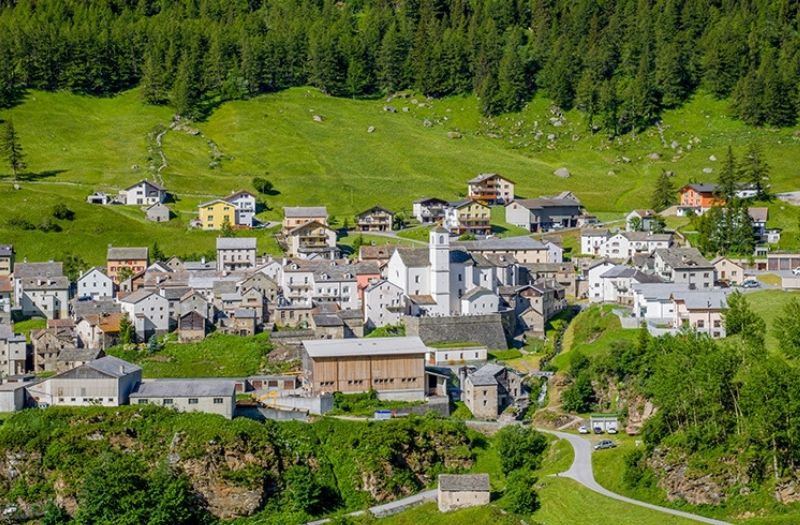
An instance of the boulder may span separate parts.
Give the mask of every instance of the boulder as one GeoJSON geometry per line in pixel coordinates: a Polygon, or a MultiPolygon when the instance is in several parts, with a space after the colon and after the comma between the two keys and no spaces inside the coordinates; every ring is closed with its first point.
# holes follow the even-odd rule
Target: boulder
{"type": "Polygon", "coordinates": [[[661,155],[659,153],[653,152],[648,155],[648,159],[656,161],[661,159],[661,155]]]}
{"type": "Polygon", "coordinates": [[[619,158],[622,163],[630,163],[631,161],[631,159],[625,156],[623,156],[619,158]]]}
{"type": "Polygon", "coordinates": [[[409,112],[410,110],[411,109],[407,106],[403,106],[402,109],[403,112],[409,112]]]}
{"type": "Polygon", "coordinates": [[[424,119],[423,122],[423,126],[427,128],[431,128],[433,125],[433,123],[428,119],[424,119]]]}
{"type": "Polygon", "coordinates": [[[713,154],[709,156],[708,160],[712,162],[713,162],[717,161],[717,157],[713,154]]]}
{"type": "Polygon", "coordinates": [[[315,122],[322,122],[324,121],[324,117],[321,115],[316,114],[312,116],[312,120],[315,122]]]}
{"type": "Polygon", "coordinates": [[[552,142],[553,141],[555,141],[557,137],[556,135],[551,133],[547,135],[547,139],[552,142]]]}
{"type": "Polygon", "coordinates": [[[568,169],[564,167],[560,167],[562,168],[559,168],[553,172],[555,176],[562,178],[567,178],[571,175],[568,169]]]}
{"type": "Polygon", "coordinates": [[[453,139],[460,139],[462,138],[462,134],[459,132],[455,131],[451,131],[447,133],[448,138],[453,139]]]}
{"type": "Polygon", "coordinates": [[[384,106],[383,109],[385,112],[396,113],[397,111],[397,110],[394,106],[388,105],[386,106],[384,106]]]}
{"type": "Polygon", "coordinates": [[[373,133],[375,131],[375,127],[373,126],[369,126],[367,129],[367,133],[373,133]]]}
{"type": "Polygon", "coordinates": [[[701,171],[705,174],[708,174],[713,173],[713,169],[710,167],[706,167],[701,171]]]}
{"type": "Polygon", "coordinates": [[[681,146],[680,145],[677,141],[672,141],[671,145],[670,145],[672,149],[677,149],[681,146]]]}
{"type": "Polygon", "coordinates": [[[613,170],[609,170],[607,173],[608,176],[616,176],[616,172],[613,170]]]}

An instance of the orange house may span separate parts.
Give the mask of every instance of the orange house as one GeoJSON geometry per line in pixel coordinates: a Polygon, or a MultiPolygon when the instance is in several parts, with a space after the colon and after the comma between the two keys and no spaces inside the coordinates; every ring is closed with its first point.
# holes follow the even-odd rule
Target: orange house
{"type": "Polygon", "coordinates": [[[725,204],[724,199],[719,199],[716,194],[717,188],[716,184],[704,183],[706,184],[690,184],[683,187],[680,190],[681,197],[680,202],[680,207],[686,207],[699,208],[704,211],[716,206],[721,206],[725,204]]]}

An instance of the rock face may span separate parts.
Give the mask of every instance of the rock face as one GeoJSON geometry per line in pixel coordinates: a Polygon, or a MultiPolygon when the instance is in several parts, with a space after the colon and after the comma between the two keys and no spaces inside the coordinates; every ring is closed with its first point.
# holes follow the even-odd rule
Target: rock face
{"type": "Polygon", "coordinates": [[[649,462],[651,468],[660,475],[659,486],[666,491],[668,501],[685,501],[693,505],[716,505],[725,500],[725,493],[722,486],[709,474],[699,475],[691,471],[686,462],[672,463],[666,460],[666,451],[657,449],[649,462]]]}
{"type": "Polygon", "coordinates": [[[453,139],[460,139],[462,138],[462,134],[459,132],[455,131],[451,131],[447,133],[448,138],[453,139]]]}
{"type": "Polygon", "coordinates": [[[555,176],[562,178],[567,178],[571,176],[571,174],[567,168],[563,167],[559,168],[553,172],[555,176]]]}
{"type": "Polygon", "coordinates": [[[800,482],[796,479],[792,479],[783,482],[777,485],[775,491],[775,496],[776,500],[783,504],[795,503],[800,501],[800,482]]]}

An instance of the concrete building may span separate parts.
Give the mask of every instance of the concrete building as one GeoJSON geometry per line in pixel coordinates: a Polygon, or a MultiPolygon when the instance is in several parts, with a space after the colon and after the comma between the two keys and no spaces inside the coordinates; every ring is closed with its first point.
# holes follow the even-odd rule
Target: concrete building
{"type": "Polygon", "coordinates": [[[662,283],[637,283],[632,286],[633,294],[632,313],[633,317],[641,321],[650,321],[663,325],[672,323],[675,316],[675,304],[672,297],[673,293],[689,292],[688,284],[662,283]]]}
{"type": "Polygon", "coordinates": [[[379,280],[367,287],[364,291],[363,307],[364,321],[365,325],[369,328],[375,328],[390,325],[396,325],[400,323],[406,310],[404,298],[404,290],[386,280],[379,280]]]}
{"type": "Polygon", "coordinates": [[[24,335],[14,333],[13,327],[7,324],[0,324],[0,380],[4,377],[19,375],[25,373],[26,369],[27,353],[27,341],[24,335]]]}
{"type": "Polygon", "coordinates": [[[182,412],[203,412],[221,415],[228,419],[232,419],[235,411],[236,389],[236,381],[212,379],[157,379],[139,383],[130,395],[130,403],[138,405],[151,404],[175,409],[182,412]]]}
{"type": "Polygon", "coordinates": [[[542,197],[534,199],[528,199],[516,200],[505,207],[506,222],[526,229],[532,232],[546,232],[566,228],[573,228],[578,226],[579,219],[583,213],[580,202],[573,198],[560,198],[558,197],[542,197]]]}
{"type": "Polygon", "coordinates": [[[130,394],[141,379],[141,367],[112,356],[105,356],[54,376],[28,388],[29,394],[39,406],[57,405],[76,406],[96,405],[105,406],[118,406],[128,404],[130,394]]]}
{"type": "Polygon", "coordinates": [[[303,375],[304,387],[314,395],[334,392],[355,393],[375,390],[381,399],[420,400],[425,398],[425,357],[427,348],[419,337],[388,337],[382,338],[327,340],[306,340],[302,342],[303,375]]]}
{"type": "Polygon", "coordinates": [[[107,260],[106,275],[119,285],[120,281],[120,273],[126,268],[133,274],[144,272],[149,265],[149,249],[146,247],[114,247],[109,245],[107,252],[107,260]]]}
{"type": "Polygon", "coordinates": [[[219,237],[216,241],[216,255],[217,271],[222,272],[253,268],[256,266],[256,238],[219,237]]]}
{"type": "Polygon", "coordinates": [[[679,190],[680,196],[680,202],[677,212],[678,216],[684,216],[690,213],[700,215],[712,207],[725,205],[725,200],[718,197],[717,192],[718,188],[716,184],[706,183],[695,183],[686,185],[679,190]]]}
{"type": "Polygon", "coordinates": [[[77,281],[77,299],[84,299],[88,298],[95,300],[106,298],[113,298],[115,295],[115,286],[113,280],[107,276],[103,268],[97,267],[93,267],[81,274],[77,281]]]}
{"type": "Polygon", "coordinates": [[[581,246],[580,253],[586,255],[601,256],[601,250],[611,235],[608,229],[604,228],[587,228],[582,230],[581,231],[581,246]]]}
{"type": "Polygon", "coordinates": [[[154,335],[159,336],[168,333],[170,326],[170,320],[169,303],[167,299],[156,293],[145,289],[141,289],[126,296],[119,301],[122,312],[126,314],[134,327],[137,339],[144,342],[154,335]]]}
{"type": "Polygon", "coordinates": [[[602,259],[592,264],[584,270],[585,279],[588,283],[587,296],[590,301],[595,302],[604,302],[604,293],[603,282],[601,278],[602,275],[616,266],[616,265],[607,259],[602,259]]]}
{"type": "Polygon", "coordinates": [[[522,386],[522,377],[502,366],[495,364],[488,364],[468,375],[462,379],[462,392],[463,400],[474,416],[479,419],[495,419],[510,405],[524,397],[522,386]]]}
{"type": "Polygon", "coordinates": [[[231,227],[235,226],[236,214],[236,209],[234,205],[222,199],[214,199],[214,200],[202,203],[198,205],[198,217],[200,228],[204,230],[220,230],[226,224],[231,227]]]}
{"type": "Polygon", "coordinates": [[[50,261],[48,262],[42,262],[28,263],[26,262],[15,264],[13,273],[14,281],[14,293],[13,298],[16,305],[20,305],[23,289],[23,282],[27,279],[39,279],[63,277],[63,263],[50,261]]]}
{"type": "Polygon", "coordinates": [[[17,306],[21,309],[23,316],[43,317],[47,319],[63,319],[69,317],[69,301],[70,283],[66,276],[56,276],[54,277],[43,277],[16,279],[20,287],[21,293],[17,306]]]}
{"type": "Polygon", "coordinates": [[[697,332],[706,334],[715,339],[724,338],[726,334],[724,319],[724,311],[727,307],[727,293],[723,291],[690,290],[681,292],[673,292],[671,296],[675,305],[675,310],[673,318],[673,328],[678,329],[687,327],[697,332]]]}
{"type": "Polygon", "coordinates": [[[515,196],[514,192],[515,184],[514,182],[496,173],[483,173],[468,181],[468,192],[467,197],[472,200],[476,200],[484,202],[488,204],[507,204],[513,201],[515,196]]]}
{"type": "Polygon", "coordinates": [[[488,474],[472,474],[456,475],[440,474],[438,478],[437,499],[438,509],[441,513],[475,506],[481,506],[490,504],[490,483],[488,474]]]}
{"type": "Polygon", "coordinates": [[[659,249],[654,252],[654,270],[656,274],[669,281],[676,283],[687,283],[691,289],[710,289],[714,286],[715,268],[713,264],[702,256],[696,248],[672,248],[668,249],[659,249]]]}
{"type": "Polygon", "coordinates": [[[118,200],[123,204],[128,205],[152,205],[158,203],[162,203],[166,200],[167,194],[166,190],[161,186],[151,181],[143,180],[132,186],[120,191],[118,200]]]}
{"type": "MultiPolygon", "coordinates": [[[[600,286],[600,295],[593,294],[589,299],[593,302],[598,302],[615,303],[625,305],[632,305],[634,300],[633,295],[633,287],[635,284],[654,283],[661,283],[664,281],[658,276],[643,272],[633,267],[622,265],[617,265],[604,272],[599,276],[600,286]]],[[[590,279],[590,290],[596,291],[596,279],[590,279]]]]}
{"type": "Polygon", "coordinates": [[[27,406],[28,396],[27,388],[34,383],[30,381],[8,382],[0,384],[0,412],[5,413],[9,413],[19,411],[27,406]]]}

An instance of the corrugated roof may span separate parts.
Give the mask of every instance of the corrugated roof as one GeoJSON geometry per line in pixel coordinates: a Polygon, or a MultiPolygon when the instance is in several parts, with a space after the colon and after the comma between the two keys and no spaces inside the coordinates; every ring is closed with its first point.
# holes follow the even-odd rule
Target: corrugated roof
{"type": "Polygon", "coordinates": [[[418,336],[408,336],[406,337],[395,337],[329,340],[307,340],[302,342],[305,351],[312,358],[365,356],[372,355],[393,355],[426,354],[427,348],[418,336]]]}
{"type": "Polygon", "coordinates": [[[176,398],[223,397],[235,396],[236,382],[229,380],[220,380],[198,379],[194,380],[178,379],[159,379],[140,383],[134,392],[130,394],[130,398],[176,398]]]}

